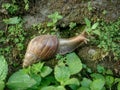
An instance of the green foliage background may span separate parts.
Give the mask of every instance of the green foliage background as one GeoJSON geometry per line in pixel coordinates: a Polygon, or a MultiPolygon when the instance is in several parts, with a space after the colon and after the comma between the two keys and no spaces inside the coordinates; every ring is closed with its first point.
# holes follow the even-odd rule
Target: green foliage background
{"type": "MultiPolygon", "coordinates": [[[[54,67],[51,67],[44,64],[46,63],[41,62],[32,65],[27,68],[25,68],[21,69],[21,64],[24,54],[26,47],[25,48],[26,42],[26,40],[34,37],[34,35],[29,35],[30,31],[28,31],[24,30],[24,21],[21,16],[16,14],[21,8],[19,6],[16,1],[17,0],[12,0],[12,2],[10,3],[6,3],[2,4],[2,8],[4,8],[8,14],[9,16],[3,19],[3,21],[6,25],[6,30],[0,30],[0,42],[2,46],[2,48],[0,48],[0,90],[4,90],[4,88],[8,88],[11,90],[120,90],[120,77],[115,77],[113,73],[110,69],[106,69],[103,67],[98,65],[97,67],[97,71],[95,72],[91,70],[91,69],[81,62],[81,60],[77,55],[75,52],[70,53],[63,56],[59,55],[56,55],[56,60],[57,58],[58,62],[54,67]],[[12,66],[15,70],[11,71],[10,72],[8,66],[12,66]],[[27,36],[31,36],[28,39],[27,36]]],[[[86,28],[85,30],[90,38],[90,43],[91,45],[95,45],[102,49],[110,55],[112,54],[114,58],[113,60],[120,60],[120,19],[114,22],[108,23],[103,22],[105,21],[100,21],[93,23],[89,20],[90,19],[85,18],[86,28]],[[94,36],[94,38],[90,37],[94,36]]],[[[57,12],[47,16],[51,19],[51,21],[47,23],[45,28],[42,27],[42,24],[33,25],[32,30],[33,30],[40,34],[47,34],[47,33],[56,35],[59,37],[60,34],[59,31],[60,28],[57,27],[57,23],[60,19],[64,18],[57,12]]],[[[69,25],[68,31],[69,33],[78,25],[75,23],[71,22],[69,25]]],[[[29,7],[29,1],[27,0],[23,0],[24,4],[24,10],[28,11],[29,7]]],[[[88,9],[92,11],[92,8],[88,2],[88,9]]]]}

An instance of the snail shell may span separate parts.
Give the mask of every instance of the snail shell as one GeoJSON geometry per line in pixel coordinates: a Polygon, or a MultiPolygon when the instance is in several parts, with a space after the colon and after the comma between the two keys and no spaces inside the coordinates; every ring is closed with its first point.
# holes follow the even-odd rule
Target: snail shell
{"type": "Polygon", "coordinates": [[[23,67],[26,67],[34,63],[38,62],[38,60],[45,60],[49,59],[53,57],[58,53],[61,54],[65,54],[71,52],[80,46],[81,42],[87,42],[88,39],[85,38],[85,34],[83,31],[83,33],[75,37],[67,39],[58,39],[57,36],[53,35],[44,35],[38,36],[34,38],[29,42],[26,52],[25,57],[23,61],[23,67]]]}
{"type": "Polygon", "coordinates": [[[42,36],[38,36],[33,39],[32,39],[28,45],[27,50],[25,56],[24,62],[23,63],[23,67],[25,67],[31,65],[33,63],[37,62],[37,59],[46,60],[52,57],[56,54],[58,46],[59,41],[58,40],[56,37],[57,36],[47,35],[40,35],[42,36]]]}

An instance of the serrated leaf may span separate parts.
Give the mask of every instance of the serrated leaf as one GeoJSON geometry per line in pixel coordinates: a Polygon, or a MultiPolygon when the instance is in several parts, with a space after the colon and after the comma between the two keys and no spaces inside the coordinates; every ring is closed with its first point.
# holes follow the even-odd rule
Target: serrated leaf
{"type": "Polygon", "coordinates": [[[97,79],[93,81],[90,86],[91,90],[102,90],[103,86],[104,88],[105,82],[103,79],[97,79]]]}
{"type": "Polygon", "coordinates": [[[70,76],[70,73],[68,67],[64,66],[55,66],[55,72],[54,70],[55,78],[56,80],[62,84],[63,83],[68,80],[69,80],[70,76]]]}
{"type": "Polygon", "coordinates": [[[40,63],[33,64],[31,68],[32,72],[38,74],[36,73],[40,73],[44,65],[44,63],[38,62],[40,63]]]}
{"type": "Polygon", "coordinates": [[[117,86],[117,90],[120,90],[120,81],[117,86]]]}
{"type": "Polygon", "coordinates": [[[70,79],[66,81],[65,81],[64,85],[70,85],[71,84],[79,86],[78,85],[80,84],[78,79],[74,78],[72,78],[70,79]]]}
{"type": "Polygon", "coordinates": [[[44,66],[41,71],[41,75],[42,77],[46,77],[48,75],[52,72],[52,69],[50,67],[46,66],[44,66]]]}
{"type": "Polygon", "coordinates": [[[4,57],[5,56],[0,56],[0,81],[5,80],[6,77],[8,72],[8,65],[4,57]]]}
{"type": "Polygon", "coordinates": [[[0,90],[4,90],[5,85],[4,81],[0,81],[0,90]]]}
{"type": "Polygon", "coordinates": [[[9,24],[16,24],[20,23],[21,19],[22,18],[16,17],[12,17],[14,18],[4,19],[3,18],[4,23],[9,24]]]}
{"type": "Polygon", "coordinates": [[[66,57],[67,61],[66,59],[66,64],[67,64],[70,71],[71,76],[72,75],[77,73],[81,71],[82,67],[82,65],[81,61],[78,56],[74,53],[69,53],[71,54],[67,54],[66,57]]]}
{"type": "Polygon", "coordinates": [[[96,27],[100,24],[98,22],[92,25],[92,29],[96,29],[96,27]]]}
{"type": "Polygon", "coordinates": [[[81,86],[84,87],[89,87],[92,82],[91,80],[87,78],[83,78],[83,80],[81,82],[81,86]]]}
{"type": "Polygon", "coordinates": [[[21,70],[20,70],[16,72],[9,78],[9,79],[7,83],[8,88],[10,88],[12,90],[24,90],[29,88],[35,85],[37,82],[33,79],[27,74],[25,73],[21,70]]]}
{"type": "Polygon", "coordinates": [[[94,30],[93,33],[100,36],[100,31],[98,30],[94,30]]]}
{"type": "Polygon", "coordinates": [[[88,28],[92,27],[91,26],[91,22],[88,18],[84,18],[84,20],[88,28]]]}

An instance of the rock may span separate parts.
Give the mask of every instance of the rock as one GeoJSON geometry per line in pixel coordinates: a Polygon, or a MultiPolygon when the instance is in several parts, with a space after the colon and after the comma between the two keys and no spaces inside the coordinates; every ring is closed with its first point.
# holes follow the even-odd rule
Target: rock
{"type": "Polygon", "coordinates": [[[111,55],[106,52],[105,52],[101,49],[97,47],[93,46],[87,46],[89,47],[84,47],[80,49],[79,48],[78,56],[83,60],[81,61],[93,70],[96,71],[97,69],[97,65],[99,65],[105,67],[107,69],[111,69],[115,74],[115,75],[119,76],[120,74],[120,61],[119,60],[117,61],[113,60],[111,55]]]}
{"type": "Polygon", "coordinates": [[[93,21],[97,21],[98,19],[102,19],[106,21],[107,22],[114,21],[119,18],[120,14],[120,0],[92,0],[91,2],[83,0],[34,0],[35,2],[32,0],[30,6],[31,7],[28,14],[27,13],[24,17],[27,23],[26,22],[26,27],[28,27],[32,25],[33,24],[37,24],[41,22],[45,22],[50,20],[46,17],[50,14],[54,13],[56,11],[60,13],[63,17],[63,19],[59,22],[61,23],[65,23],[63,24],[67,25],[71,22],[74,22],[78,24],[84,24],[84,17],[90,18],[93,21]]]}

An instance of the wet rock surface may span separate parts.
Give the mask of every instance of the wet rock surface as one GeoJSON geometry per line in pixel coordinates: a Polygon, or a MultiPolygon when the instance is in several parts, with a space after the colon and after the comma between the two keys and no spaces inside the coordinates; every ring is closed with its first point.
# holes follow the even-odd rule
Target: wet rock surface
{"type": "Polygon", "coordinates": [[[45,22],[49,20],[47,17],[50,14],[54,13],[56,11],[60,13],[63,17],[63,19],[59,22],[61,23],[65,23],[63,24],[67,25],[71,22],[80,23],[80,24],[84,24],[84,19],[85,17],[89,18],[93,21],[98,21],[96,20],[102,19],[106,21],[107,22],[114,21],[119,18],[120,14],[120,0],[93,0],[89,1],[81,0],[33,0],[31,3],[30,9],[29,12],[31,14],[26,14],[24,17],[26,21],[26,27],[30,27],[33,24],[37,24],[41,22],[45,22]]]}
{"type": "Polygon", "coordinates": [[[84,63],[93,70],[95,70],[93,71],[97,70],[97,65],[100,65],[106,68],[107,69],[112,69],[110,70],[114,71],[115,75],[119,76],[120,74],[120,61],[118,60],[119,61],[111,60],[110,59],[110,58],[114,59],[109,55],[107,55],[109,54],[105,52],[101,49],[94,46],[90,46],[86,47],[83,47],[77,51],[80,51],[78,52],[78,56],[82,59],[83,64],[84,63]]]}

